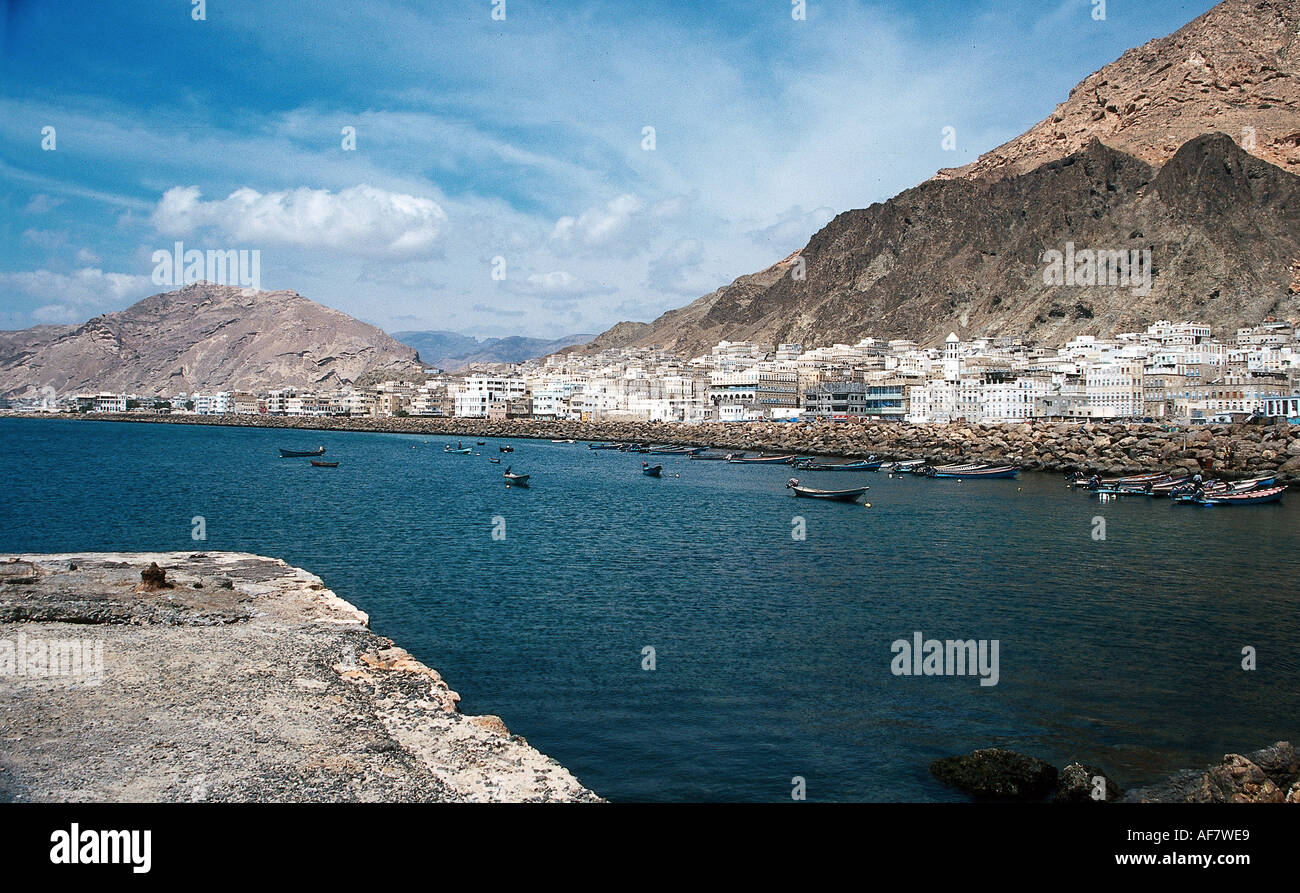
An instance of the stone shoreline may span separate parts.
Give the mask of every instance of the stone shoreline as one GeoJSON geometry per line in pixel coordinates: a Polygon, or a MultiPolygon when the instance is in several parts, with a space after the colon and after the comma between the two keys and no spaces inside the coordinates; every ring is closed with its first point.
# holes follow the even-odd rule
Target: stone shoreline
{"type": "Polygon", "coordinates": [[[522,419],[501,421],[461,418],[305,418],[274,416],[155,416],[128,414],[42,415],[3,413],[7,417],[76,419],[141,423],[190,424],[299,430],[352,431],[467,437],[501,437],[678,443],[722,449],[797,453],[852,458],[874,455],[888,459],[922,458],[933,463],[984,461],[1012,463],[1026,470],[1055,472],[1094,471],[1104,474],[1131,474],[1159,470],[1194,469],[1229,478],[1275,473],[1283,483],[1300,483],[1300,428],[1284,422],[1207,426],[1166,431],[1161,425],[1045,422],[995,426],[882,423],[681,423],[614,421],[565,421],[522,419]]]}
{"type": "Polygon", "coordinates": [[[458,711],[459,697],[436,672],[370,629],[368,616],[327,589],[320,578],[275,559],[235,552],[0,555],[0,801],[75,802],[484,802],[599,802],[564,768],[509,731],[498,716],[465,716],[458,711]],[[160,587],[147,569],[155,562],[166,574],[160,587]],[[48,671],[56,648],[64,672],[48,671]]]}

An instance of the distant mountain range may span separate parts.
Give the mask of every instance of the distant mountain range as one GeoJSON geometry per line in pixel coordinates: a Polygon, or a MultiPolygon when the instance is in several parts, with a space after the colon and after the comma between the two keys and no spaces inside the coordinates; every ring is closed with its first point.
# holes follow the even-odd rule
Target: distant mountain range
{"type": "Polygon", "coordinates": [[[289,291],[258,292],[200,282],[174,292],[152,295],[122,311],[102,315],[76,326],[40,326],[20,331],[0,332],[0,397],[35,396],[52,389],[57,395],[101,390],[152,395],[282,387],[327,389],[368,377],[419,374],[415,350],[394,340],[381,330],[289,291]]]}
{"type": "Polygon", "coordinates": [[[591,340],[592,334],[580,334],[552,340],[516,336],[482,339],[446,331],[405,331],[392,334],[396,340],[417,350],[424,365],[451,371],[458,370],[474,364],[520,363],[556,352],[566,347],[583,344],[591,340]]]}
{"type": "Polygon", "coordinates": [[[1226,0],[1171,36],[1150,42],[1084,80],[1046,121],[963,168],[952,169],[879,205],[840,213],[797,253],[648,323],[621,322],[584,347],[588,349],[652,344],[693,356],[722,339],[815,345],[874,336],[937,344],[951,330],[963,336],[1022,335],[1051,342],[1082,334],[1109,334],[1149,324],[1161,318],[1200,320],[1225,331],[1270,315],[1300,319],[1300,91],[1300,4],[1294,0],[1226,0]],[[1043,276],[1052,258],[1077,252],[1150,252],[1151,289],[1092,281],[1092,273],[1055,282],[1043,276]]]}

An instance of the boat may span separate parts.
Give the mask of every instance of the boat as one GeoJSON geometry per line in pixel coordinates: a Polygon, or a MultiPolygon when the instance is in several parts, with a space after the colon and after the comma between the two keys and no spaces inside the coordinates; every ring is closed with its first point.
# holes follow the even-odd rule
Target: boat
{"type": "Polygon", "coordinates": [[[485,441],[481,440],[477,441],[476,440],[476,445],[481,446],[485,445],[485,441]]]}
{"type": "Polygon", "coordinates": [[[572,439],[554,439],[549,442],[556,444],[573,444],[577,442],[576,440],[572,439]]]}
{"type": "Polygon", "coordinates": [[[500,453],[512,453],[514,450],[514,448],[509,446],[499,446],[498,448],[500,453]]]}
{"type": "Polygon", "coordinates": [[[979,478],[983,479],[1014,478],[1018,476],[1020,470],[1016,467],[1008,465],[998,466],[975,464],[971,465],[943,466],[931,467],[926,471],[926,476],[938,479],[956,479],[979,478]]]}
{"type": "Polygon", "coordinates": [[[644,475],[652,477],[661,477],[662,465],[649,466],[647,463],[643,463],[642,472],[644,475]]]}
{"type": "Polygon", "coordinates": [[[695,447],[653,447],[646,451],[651,454],[666,455],[693,455],[699,452],[702,452],[703,448],[695,447]]]}
{"type": "Polygon", "coordinates": [[[916,473],[918,469],[925,467],[925,460],[915,459],[917,460],[903,460],[892,462],[883,463],[879,470],[901,474],[911,474],[916,473]]]}
{"type": "Polygon", "coordinates": [[[798,478],[791,478],[787,483],[786,487],[794,492],[797,497],[821,499],[833,501],[854,502],[871,488],[865,486],[856,488],[836,490],[826,490],[816,489],[800,486],[798,478]]]}
{"type": "Polygon", "coordinates": [[[1140,496],[1151,497],[1154,495],[1151,490],[1135,487],[1102,487],[1100,488],[1092,489],[1088,492],[1101,496],[1140,496]]]}
{"type": "Polygon", "coordinates": [[[513,474],[509,465],[503,475],[508,485],[512,485],[524,487],[528,487],[528,482],[531,475],[525,475],[513,474]]]}
{"type": "Polygon", "coordinates": [[[735,454],[721,454],[701,452],[690,454],[688,458],[692,460],[709,461],[726,461],[735,454]]]}
{"type": "Polygon", "coordinates": [[[315,467],[328,468],[336,468],[339,466],[339,462],[331,462],[316,460],[311,460],[310,464],[315,467]]]}
{"type": "Polygon", "coordinates": [[[326,451],[324,446],[320,446],[316,450],[308,451],[301,451],[289,450],[281,448],[279,450],[281,458],[302,458],[323,455],[326,451]]]}
{"type": "Polygon", "coordinates": [[[498,457],[491,457],[488,461],[492,464],[500,464],[502,460],[498,457]]]}
{"type": "Polygon", "coordinates": [[[462,448],[454,449],[449,445],[445,447],[444,451],[450,454],[467,455],[472,454],[472,448],[462,448]]]}
{"type": "Polygon", "coordinates": [[[588,443],[588,450],[619,450],[622,445],[617,443],[588,443]]]}
{"type": "Polygon", "coordinates": [[[1239,493],[1205,493],[1198,498],[1194,496],[1192,501],[1203,506],[1244,505],[1251,504],[1261,504],[1279,501],[1287,486],[1282,485],[1239,493]]]}
{"type": "Polygon", "coordinates": [[[879,471],[882,465],[882,461],[865,460],[843,463],[825,464],[816,462],[812,460],[803,460],[795,464],[800,470],[817,471],[846,472],[869,471],[879,471]]]}
{"type": "Polygon", "coordinates": [[[783,456],[760,456],[751,458],[747,457],[729,457],[728,461],[732,463],[755,464],[792,464],[796,459],[797,455],[785,455],[783,456]]]}
{"type": "Polygon", "coordinates": [[[1094,481],[1103,486],[1144,486],[1148,484],[1155,485],[1172,476],[1165,472],[1157,472],[1103,479],[1095,475],[1085,476],[1083,472],[1076,472],[1069,481],[1071,487],[1090,487],[1094,481]]]}

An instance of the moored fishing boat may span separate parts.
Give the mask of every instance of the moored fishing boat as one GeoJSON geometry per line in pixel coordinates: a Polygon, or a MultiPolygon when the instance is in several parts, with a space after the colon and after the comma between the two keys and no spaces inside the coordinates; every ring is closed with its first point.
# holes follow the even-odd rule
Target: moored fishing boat
{"type": "Polygon", "coordinates": [[[777,456],[739,457],[729,457],[728,461],[732,463],[745,464],[791,464],[798,456],[791,454],[791,455],[777,456]]]}
{"type": "Polygon", "coordinates": [[[589,450],[617,450],[623,446],[618,443],[591,443],[587,445],[589,450]]]}
{"type": "Polygon", "coordinates": [[[820,499],[833,501],[854,502],[871,488],[865,486],[856,488],[836,490],[824,490],[805,487],[800,485],[798,478],[791,478],[787,483],[786,487],[794,492],[796,497],[820,499]]]}
{"type": "Polygon", "coordinates": [[[1155,472],[1136,475],[1108,478],[1101,478],[1097,475],[1086,475],[1082,472],[1075,472],[1068,484],[1073,487],[1089,487],[1094,481],[1104,486],[1128,486],[1132,485],[1143,486],[1150,484],[1154,485],[1162,480],[1171,477],[1167,472],[1155,472]]]}
{"type": "Polygon", "coordinates": [[[328,468],[336,468],[339,466],[339,462],[330,462],[315,460],[311,460],[310,464],[315,467],[328,468]]]}
{"type": "Polygon", "coordinates": [[[694,447],[667,446],[663,447],[653,447],[647,450],[648,454],[667,455],[692,455],[696,453],[701,452],[704,448],[694,447]]]}
{"type": "Polygon", "coordinates": [[[498,448],[500,453],[510,453],[514,452],[514,448],[510,446],[499,446],[498,448]]]}
{"type": "Polygon", "coordinates": [[[830,464],[818,463],[810,458],[795,463],[796,467],[802,470],[815,471],[845,472],[874,471],[880,470],[883,462],[874,460],[863,460],[844,463],[834,463],[830,464]]]}
{"type": "Polygon", "coordinates": [[[719,454],[699,452],[690,455],[688,458],[692,460],[711,461],[727,461],[733,454],[719,454]]]}
{"type": "Polygon", "coordinates": [[[522,475],[511,473],[511,466],[507,466],[503,476],[508,485],[527,487],[531,475],[522,475]]]}
{"type": "Polygon", "coordinates": [[[909,474],[916,473],[918,469],[925,467],[925,461],[920,459],[913,460],[903,460],[883,463],[880,468],[881,471],[902,474],[909,474]]]}
{"type": "Polygon", "coordinates": [[[1217,493],[1204,493],[1199,498],[1193,497],[1192,501],[1204,506],[1244,505],[1269,503],[1279,501],[1287,486],[1283,485],[1238,493],[1221,492],[1217,493]]]}
{"type": "Polygon", "coordinates": [[[326,451],[323,445],[314,450],[308,451],[298,451],[279,448],[280,458],[302,458],[323,455],[326,451]]]}
{"type": "Polygon", "coordinates": [[[644,475],[652,477],[660,477],[662,472],[662,465],[657,465],[651,466],[643,462],[642,473],[644,475]]]}
{"type": "Polygon", "coordinates": [[[992,479],[1014,478],[1018,476],[1019,470],[1016,466],[1006,465],[997,466],[991,465],[976,464],[968,465],[929,467],[925,476],[938,479],[967,479],[971,478],[992,479]]]}

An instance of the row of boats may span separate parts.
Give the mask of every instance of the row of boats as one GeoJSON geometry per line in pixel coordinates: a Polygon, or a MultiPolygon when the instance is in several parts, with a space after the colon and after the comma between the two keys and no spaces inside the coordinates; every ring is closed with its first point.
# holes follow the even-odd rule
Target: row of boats
{"type": "Polygon", "coordinates": [[[1276,475],[1267,474],[1236,481],[1214,479],[1205,481],[1200,474],[1155,472],[1145,474],[1110,478],[1102,478],[1098,475],[1087,476],[1080,472],[1071,477],[1070,486],[1107,498],[1133,496],[1152,498],[1169,498],[1176,504],[1194,504],[1204,506],[1246,505],[1279,502],[1287,486],[1276,484],[1276,475]]]}

